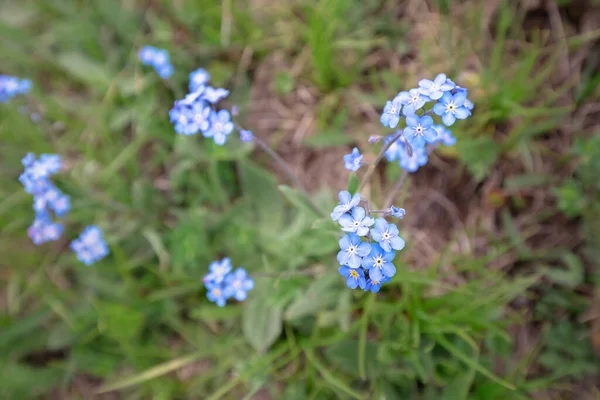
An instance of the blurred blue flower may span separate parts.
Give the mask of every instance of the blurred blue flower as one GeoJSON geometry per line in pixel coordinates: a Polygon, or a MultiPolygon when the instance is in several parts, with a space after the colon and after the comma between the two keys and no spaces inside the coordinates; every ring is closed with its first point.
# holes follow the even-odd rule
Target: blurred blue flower
{"type": "Polygon", "coordinates": [[[63,225],[59,223],[54,223],[50,220],[48,216],[43,214],[37,215],[32,224],[28,229],[28,235],[32,240],[33,244],[39,245],[49,241],[54,241],[59,239],[63,232],[63,225]]]}
{"type": "Polygon", "coordinates": [[[433,119],[428,115],[420,117],[415,114],[411,114],[406,117],[407,126],[404,130],[404,135],[414,148],[423,148],[426,142],[431,144],[437,136],[437,132],[433,127],[433,119]]]}
{"type": "Polygon", "coordinates": [[[374,228],[371,229],[371,237],[378,242],[381,247],[384,251],[389,252],[393,249],[396,250],[401,250],[405,247],[405,242],[399,235],[399,231],[395,224],[390,224],[383,218],[377,218],[375,221],[374,228]]]}
{"type": "Polygon", "coordinates": [[[227,136],[232,132],[234,128],[234,124],[230,120],[230,113],[226,110],[221,110],[217,112],[211,112],[209,117],[210,125],[209,129],[202,132],[205,137],[212,137],[214,141],[217,145],[223,145],[226,141],[227,136]]]}
{"type": "Polygon", "coordinates": [[[399,164],[401,168],[410,172],[416,172],[419,168],[427,163],[428,159],[427,153],[425,149],[420,147],[412,147],[412,151],[411,154],[408,153],[405,146],[403,144],[398,151],[399,157],[399,164]]]}
{"type": "Polygon", "coordinates": [[[30,152],[29,151],[26,156],[22,158],[21,162],[24,167],[27,168],[31,166],[36,160],[36,157],[34,153],[30,152]]]}
{"type": "Polygon", "coordinates": [[[445,125],[450,126],[454,123],[456,119],[465,119],[472,114],[465,106],[466,94],[464,91],[459,91],[453,95],[448,92],[444,93],[439,102],[434,105],[433,110],[435,114],[442,116],[442,120],[445,125]]]}
{"type": "Polygon", "coordinates": [[[220,307],[224,307],[226,303],[227,298],[229,297],[226,292],[226,288],[222,282],[207,282],[205,285],[208,291],[207,294],[207,298],[212,302],[216,303],[220,307]]]}
{"type": "Polygon", "coordinates": [[[342,266],[337,270],[342,276],[346,278],[346,285],[351,289],[356,289],[357,287],[364,288],[366,284],[366,282],[363,270],[359,268],[351,268],[347,266],[342,266]]]}
{"type": "Polygon", "coordinates": [[[444,93],[449,91],[453,89],[456,85],[451,81],[447,80],[446,75],[442,73],[437,75],[433,81],[427,79],[423,79],[419,81],[419,92],[427,96],[432,100],[437,100],[441,98],[444,93]]]}
{"type": "Polygon", "coordinates": [[[358,149],[358,148],[355,147],[352,151],[352,152],[343,156],[344,161],[344,165],[347,170],[356,171],[360,168],[363,157],[358,149]]]}
{"type": "Polygon", "coordinates": [[[160,77],[163,79],[169,78],[172,74],[174,70],[171,64],[169,59],[169,55],[168,51],[164,49],[160,49],[152,46],[145,46],[138,52],[138,57],[144,65],[152,66],[160,77]]]}
{"type": "Polygon", "coordinates": [[[406,212],[404,208],[398,208],[393,205],[387,211],[390,215],[399,219],[401,219],[405,216],[406,212]]]}
{"type": "Polygon", "coordinates": [[[243,142],[251,142],[253,139],[253,133],[249,130],[240,130],[240,140],[243,142]]]}
{"type": "Polygon", "coordinates": [[[352,197],[348,191],[344,190],[339,192],[338,195],[340,202],[334,209],[330,215],[332,220],[335,221],[339,219],[342,215],[348,212],[358,205],[360,201],[360,195],[357,193],[352,197]]]}
{"type": "MultiPolygon", "coordinates": [[[[400,155],[400,150],[404,148],[405,145],[404,142],[406,140],[403,136],[399,136],[386,150],[384,154],[387,160],[391,162],[399,159],[400,155]]],[[[386,147],[390,141],[397,135],[403,131],[399,130],[392,135],[386,136],[384,143],[386,147]]]]}
{"type": "Polygon", "coordinates": [[[203,68],[199,68],[194,71],[190,73],[189,77],[190,81],[189,84],[189,88],[190,92],[194,92],[200,87],[205,85],[209,82],[210,78],[210,74],[203,68]]]}
{"type": "Polygon", "coordinates": [[[170,64],[166,64],[155,70],[162,79],[167,79],[171,77],[174,71],[174,67],[170,64]]]}
{"type": "Polygon", "coordinates": [[[345,214],[340,217],[338,221],[342,227],[342,231],[348,232],[355,233],[360,236],[364,236],[368,234],[370,225],[371,227],[374,223],[374,219],[371,217],[366,215],[365,209],[361,207],[354,207],[350,214],[345,214]]]}
{"type": "Polygon", "coordinates": [[[413,114],[419,109],[423,107],[426,102],[431,101],[429,97],[423,94],[417,89],[410,89],[408,92],[404,91],[399,93],[397,96],[403,106],[403,113],[406,115],[413,114]]]}
{"type": "Polygon", "coordinates": [[[49,187],[50,183],[47,177],[38,178],[34,178],[31,173],[30,174],[27,170],[19,176],[19,180],[27,193],[35,195],[43,192],[49,187]]]}
{"type": "Polygon", "coordinates": [[[394,128],[398,125],[400,118],[400,113],[402,106],[400,97],[396,97],[391,101],[387,101],[381,116],[380,121],[384,126],[394,128]]]}
{"type": "Polygon", "coordinates": [[[212,104],[214,104],[228,96],[229,92],[228,90],[221,88],[215,88],[208,86],[207,86],[204,91],[203,98],[207,101],[212,104]]]}
{"type": "Polygon", "coordinates": [[[350,233],[343,236],[339,241],[339,245],[341,249],[338,253],[337,258],[338,262],[342,265],[346,265],[352,268],[359,268],[361,265],[362,257],[368,255],[371,249],[369,244],[365,242],[362,242],[360,237],[354,233],[350,233]]]}
{"type": "Polygon", "coordinates": [[[447,146],[451,146],[455,144],[457,139],[453,136],[451,131],[444,126],[442,125],[434,125],[433,127],[438,133],[438,135],[434,142],[435,143],[440,142],[447,146]]]}
{"type": "Polygon", "coordinates": [[[173,108],[169,112],[170,121],[174,124],[174,129],[178,134],[187,135],[192,135],[198,133],[199,128],[194,119],[194,115],[192,109],[184,104],[179,102],[176,102],[173,108]]]}
{"type": "Polygon", "coordinates": [[[224,280],[226,275],[229,274],[232,269],[231,262],[229,258],[225,258],[220,261],[213,261],[209,266],[209,272],[204,278],[204,283],[213,282],[219,283],[224,280]]]}
{"type": "Polygon", "coordinates": [[[0,103],[6,102],[16,95],[24,94],[30,91],[31,87],[31,81],[24,79],[20,79],[16,77],[5,75],[0,75],[0,103]]]}
{"type": "Polygon", "coordinates": [[[370,278],[375,281],[380,281],[385,277],[391,278],[396,272],[396,268],[391,262],[395,256],[395,251],[390,251],[388,252],[384,251],[380,245],[375,243],[376,244],[371,244],[371,251],[369,255],[363,258],[362,263],[362,267],[368,270],[370,278]]]}
{"type": "Polygon", "coordinates": [[[226,284],[224,292],[226,297],[234,297],[237,301],[242,301],[246,299],[248,291],[254,288],[254,282],[251,278],[247,276],[247,272],[243,268],[239,268],[234,271],[225,277],[225,284],[226,284]]]}
{"type": "Polygon", "coordinates": [[[77,258],[86,265],[90,265],[103,258],[108,255],[109,251],[107,244],[103,238],[103,234],[100,228],[94,225],[85,228],[78,238],[71,242],[70,247],[76,254],[77,258]]]}

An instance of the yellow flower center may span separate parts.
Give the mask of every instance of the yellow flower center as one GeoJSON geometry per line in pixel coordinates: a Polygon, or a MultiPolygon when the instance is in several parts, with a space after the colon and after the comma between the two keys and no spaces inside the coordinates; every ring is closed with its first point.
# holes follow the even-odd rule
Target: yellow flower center
{"type": "Polygon", "coordinates": [[[214,288],[213,293],[215,296],[219,296],[221,292],[220,289],[215,289],[214,288]]]}
{"type": "Polygon", "coordinates": [[[355,279],[359,277],[359,273],[358,275],[357,271],[353,270],[350,271],[350,275],[352,278],[356,278],[355,279]]]}

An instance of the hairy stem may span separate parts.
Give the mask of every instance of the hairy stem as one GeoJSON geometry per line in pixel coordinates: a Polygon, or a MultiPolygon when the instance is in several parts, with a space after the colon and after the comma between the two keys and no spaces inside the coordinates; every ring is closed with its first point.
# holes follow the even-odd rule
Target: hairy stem
{"type": "Polygon", "coordinates": [[[396,142],[403,132],[402,129],[396,133],[388,143],[388,144],[384,146],[373,162],[369,167],[362,180],[357,192],[360,193],[370,179],[374,172],[378,164],[384,156],[386,151],[390,148],[392,144],[396,142]]]}
{"type": "Polygon", "coordinates": [[[389,192],[384,202],[384,209],[385,209],[389,208],[392,204],[394,198],[401,189],[405,181],[408,176],[408,171],[404,170],[402,174],[395,184],[389,192]]]}

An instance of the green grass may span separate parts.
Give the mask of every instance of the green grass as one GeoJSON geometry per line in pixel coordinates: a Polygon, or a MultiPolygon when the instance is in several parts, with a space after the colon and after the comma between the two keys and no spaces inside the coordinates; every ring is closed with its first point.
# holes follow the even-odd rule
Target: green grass
{"type": "MultiPolygon", "coordinates": [[[[539,33],[517,31],[526,14],[503,4],[495,20],[494,40],[487,40],[479,22],[484,1],[450,20],[452,2],[441,3],[442,17],[430,36],[409,37],[416,27],[408,15],[399,20],[393,2],[300,1],[268,7],[235,0],[170,2],[52,0],[40,3],[11,1],[0,4],[0,50],[3,72],[33,80],[32,95],[0,105],[0,281],[0,398],[92,398],[92,393],[115,391],[126,399],[249,399],[259,392],[274,399],[529,399],[534,392],[568,396],[581,388],[583,377],[600,372],[589,340],[590,326],[580,323],[598,279],[589,268],[598,252],[598,150],[597,132],[564,123],[585,103],[597,101],[597,58],[590,57],[580,81],[549,85],[562,50],[539,33]],[[477,210],[462,210],[482,221],[474,224],[461,215],[461,228],[450,229],[443,248],[422,268],[412,264],[424,239],[405,235],[408,247],[396,257],[397,276],[377,295],[347,290],[337,273],[338,228],[317,214],[301,195],[284,184],[251,146],[233,138],[223,148],[201,138],[177,136],[168,120],[168,110],[186,89],[188,72],[201,65],[209,70],[216,84],[232,88],[232,101],[247,115],[254,70],[275,51],[302,65],[293,77],[286,69],[272,74],[276,94],[289,95],[299,81],[319,89],[316,111],[320,134],[306,138],[306,147],[324,149],[365,141],[372,132],[361,131],[365,117],[354,109],[357,102],[380,110],[386,99],[443,69],[469,89],[476,107],[473,118],[456,124],[457,148],[443,149],[444,159],[412,179],[441,174],[447,179],[486,186],[477,210]],[[65,239],[40,246],[32,245],[25,232],[33,217],[30,198],[19,186],[20,160],[27,151],[63,154],[67,167],[54,182],[72,198],[73,208],[65,221],[65,239]],[[227,256],[255,276],[256,288],[245,302],[220,309],[206,299],[202,281],[211,260],[227,256]],[[68,250],[68,242],[90,223],[102,227],[110,246],[111,256],[87,268],[68,250]],[[175,69],[173,80],[164,82],[137,61],[137,50],[146,43],[169,49],[175,69]],[[558,218],[582,239],[555,243],[543,233],[558,218]],[[578,145],[557,150],[543,140],[570,129],[578,145]],[[377,51],[388,57],[402,55],[403,68],[392,72],[393,64],[366,62],[377,51]],[[532,345],[524,349],[513,333],[518,328],[532,334],[532,345]],[[22,104],[43,115],[38,125],[17,110],[22,104]],[[533,211],[535,196],[547,196],[542,212],[533,211]],[[576,100],[567,104],[559,97],[575,89],[576,100]],[[480,60],[474,69],[467,61],[470,56],[480,60]]],[[[391,164],[370,189],[372,202],[378,204],[400,171],[391,164]]],[[[325,216],[336,202],[335,188],[322,188],[311,197],[325,216]]],[[[571,49],[598,39],[598,31],[568,40],[571,49]]],[[[418,189],[412,184],[402,195],[409,199],[418,189]]]]}

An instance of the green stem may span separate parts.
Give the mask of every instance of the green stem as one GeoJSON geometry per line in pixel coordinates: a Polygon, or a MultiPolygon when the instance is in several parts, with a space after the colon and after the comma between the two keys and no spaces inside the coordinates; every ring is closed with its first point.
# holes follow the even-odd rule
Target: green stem
{"type": "Polygon", "coordinates": [[[361,321],[361,330],[359,340],[358,364],[360,378],[364,381],[366,378],[366,367],[365,363],[367,334],[368,328],[368,323],[371,307],[374,301],[375,297],[374,293],[369,293],[366,305],[365,305],[361,321]]]}
{"type": "Polygon", "coordinates": [[[405,181],[408,176],[408,171],[404,170],[402,174],[388,194],[384,202],[384,209],[388,209],[393,201],[393,200],[396,195],[401,189],[405,181]]]}

